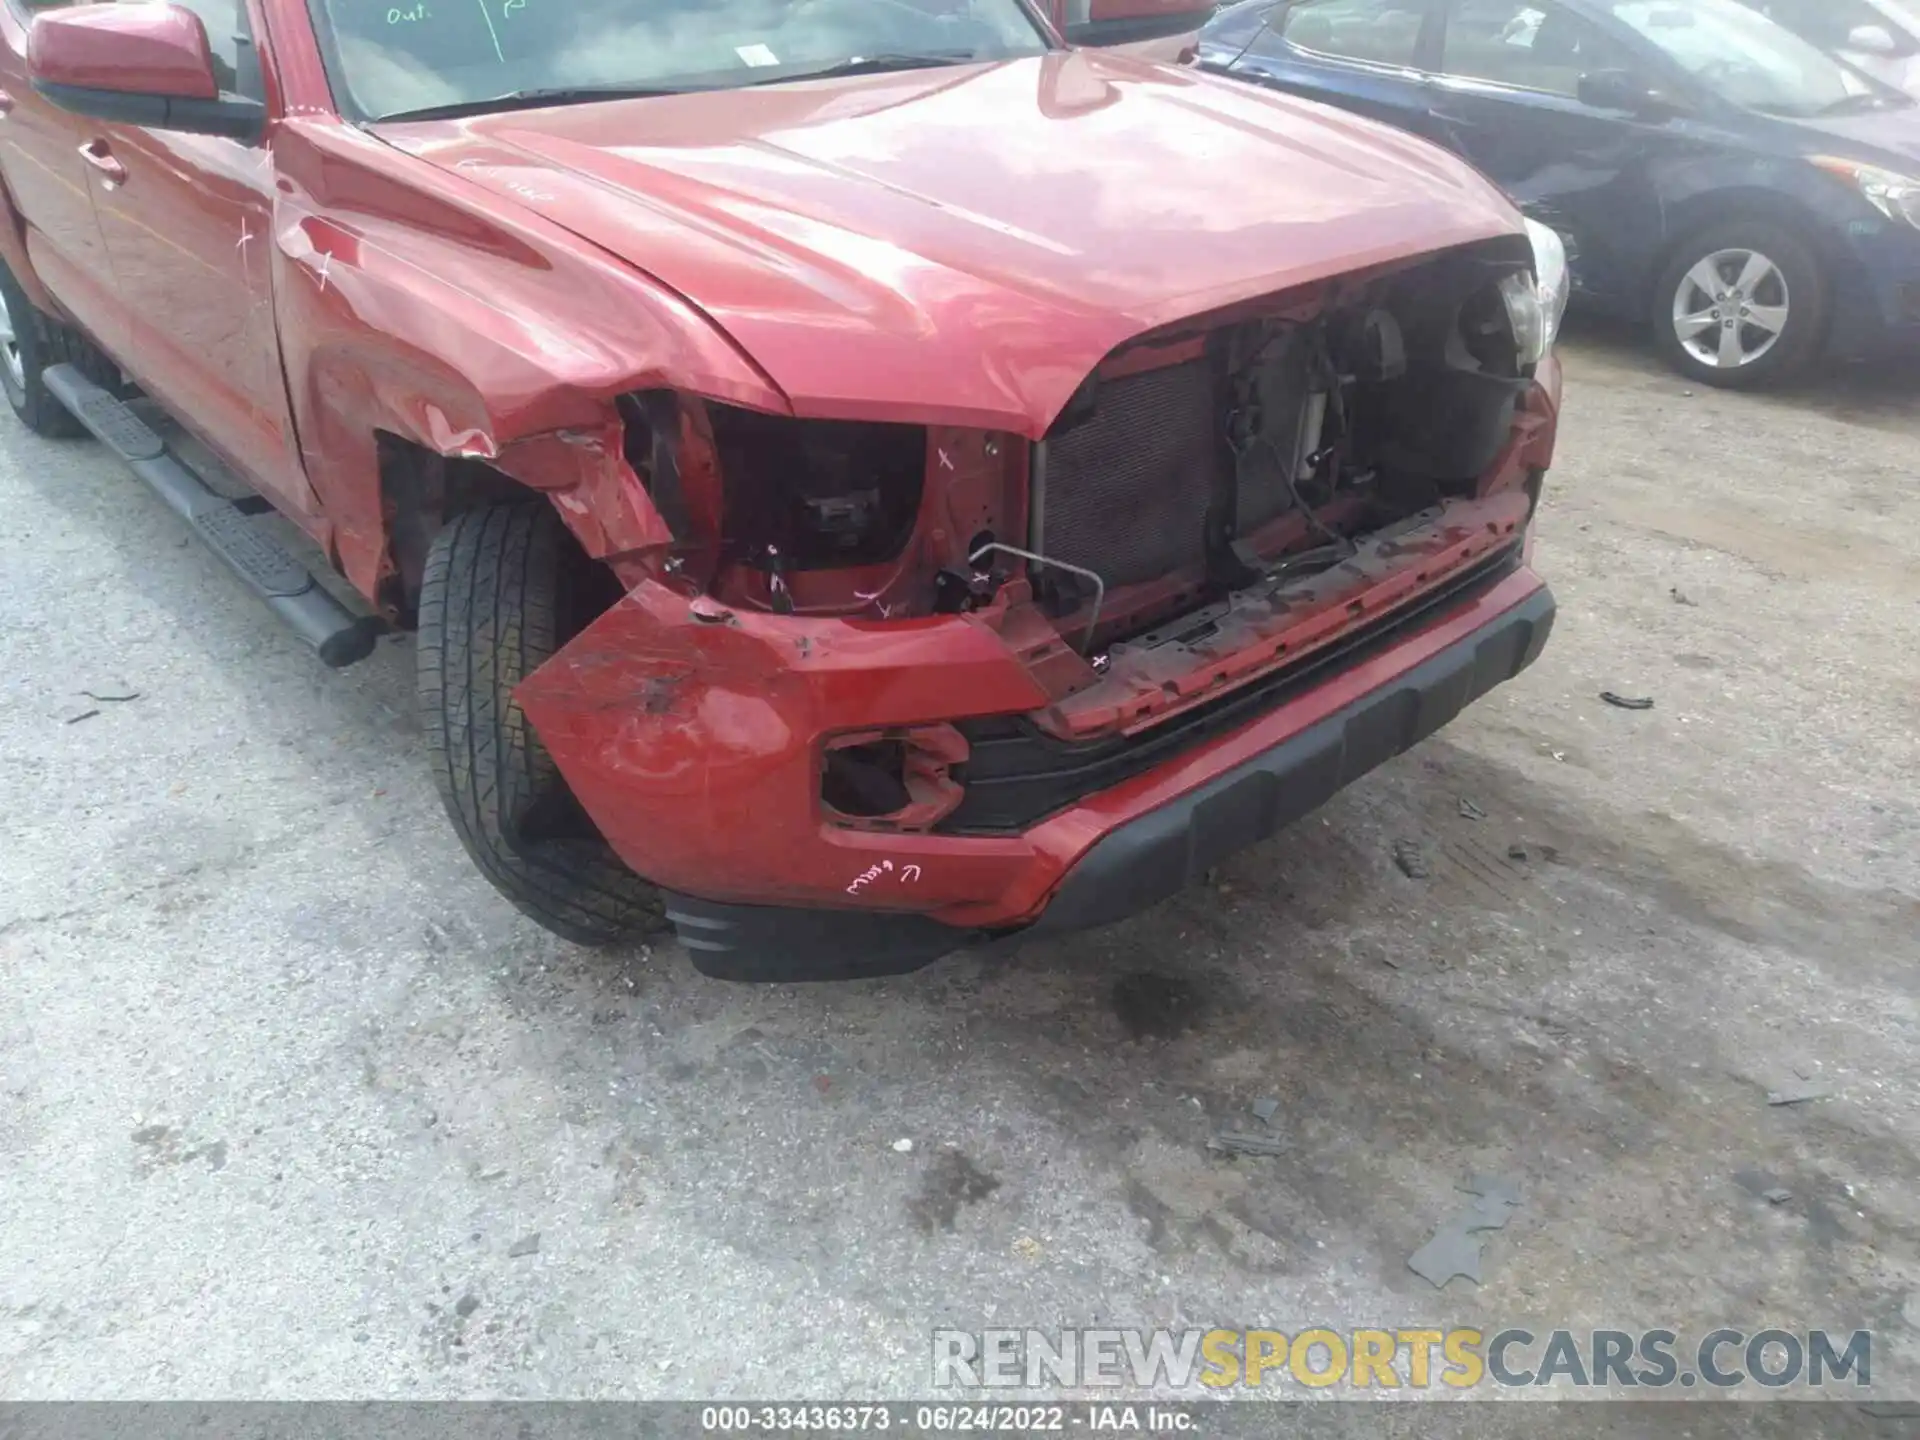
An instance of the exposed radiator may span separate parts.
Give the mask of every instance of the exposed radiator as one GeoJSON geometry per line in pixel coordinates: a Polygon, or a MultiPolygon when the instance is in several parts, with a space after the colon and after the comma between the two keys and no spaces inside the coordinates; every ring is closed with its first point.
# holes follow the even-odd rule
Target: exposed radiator
{"type": "MultiPolygon", "coordinates": [[[[1231,408],[1208,357],[1100,383],[1092,416],[1047,441],[1035,539],[1042,554],[1096,572],[1110,589],[1184,569],[1206,569],[1205,524],[1222,458],[1220,446],[1231,408]]],[[[1243,536],[1276,518],[1294,504],[1288,481],[1317,437],[1321,399],[1310,396],[1311,370],[1306,344],[1298,332],[1284,332],[1271,341],[1233,389],[1243,407],[1247,449],[1234,474],[1237,532],[1243,536]]]]}
{"type": "Polygon", "coordinates": [[[1205,567],[1205,520],[1218,467],[1211,366],[1204,358],[1107,381],[1099,387],[1095,412],[1084,422],[1048,442],[1041,524],[1042,546],[1047,556],[1097,572],[1110,588],[1149,579],[1183,567],[1205,567]]]}

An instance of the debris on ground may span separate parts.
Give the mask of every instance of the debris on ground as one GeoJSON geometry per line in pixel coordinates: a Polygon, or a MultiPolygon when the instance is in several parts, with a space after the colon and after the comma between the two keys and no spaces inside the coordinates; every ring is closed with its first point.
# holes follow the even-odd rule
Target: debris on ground
{"type": "Polygon", "coordinates": [[[1014,1253],[1029,1261],[1038,1260],[1044,1252],[1041,1244],[1031,1236],[1022,1236],[1014,1241],[1011,1247],[1014,1253]]]}
{"type": "Polygon", "coordinates": [[[534,1232],[514,1242],[509,1248],[507,1252],[509,1258],[519,1258],[539,1253],[541,1242],[541,1232],[534,1232]]]}
{"type": "Polygon", "coordinates": [[[1762,1198],[1772,1205],[1779,1205],[1783,1204],[1792,1198],[1792,1192],[1784,1187],[1776,1186],[1762,1191],[1762,1198]]]}
{"type": "Polygon", "coordinates": [[[98,708],[91,708],[66,717],[64,721],[65,725],[74,725],[98,716],[102,713],[98,708]]]}
{"type": "Polygon", "coordinates": [[[1475,1173],[1462,1188],[1476,1198],[1464,1211],[1441,1225],[1430,1239],[1407,1259],[1408,1267],[1439,1290],[1457,1275],[1480,1284],[1481,1233],[1504,1228],[1510,1216],[1522,1201],[1514,1184],[1496,1176],[1475,1173]]]}
{"type": "Polygon", "coordinates": [[[1464,818],[1477,821],[1488,818],[1487,812],[1470,799],[1462,796],[1458,801],[1458,813],[1464,818]]]}
{"type": "Polygon", "coordinates": [[[100,703],[127,703],[141,698],[141,692],[131,691],[124,693],[100,693],[82,690],[81,694],[90,700],[100,703]]]}
{"type": "Polygon", "coordinates": [[[1271,1125],[1279,1108],[1279,1103],[1277,1099],[1270,1097],[1262,1097],[1253,1101],[1250,1108],[1254,1116],[1266,1124],[1271,1125]]]}
{"type": "Polygon", "coordinates": [[[1618,708],[1636,711],[1644,711],[1654,708],[1654,700],[1650,697],[1633,697],[1623,696],[1611,691],[1601,691],[1599,697],[1603,702],[1618,708]]]}
{"type": "Polygon", "coordinates": [[[902,1138],[894,1141],[892,1147],[895,1152],[904,1154],[912,1151],[914,1147],[913,1141],[909,1138],[902,1138]]]}
{"type": "Polygon", "coordinates": [[[1516,843],[1510,845],[1507,850],[1507,857],[1512,860],[1525,863],[1529,857],[1529,852],[1525,845],[1516,843]]]}
{"type": "Polygon", "coordinates": [[[1670,588],[1670,596],[1675,603],[1685,606],[1696,607],[1698,602],[1692,599],[1676,586],[1670,588]]]}
{"type": "Polygon", "coordinates": [[[1208,1139],[1207,1148],[1217,1153],[1268,1156],[1280,1156],[1288,1153],[1290,1147],[1281,1139],[1243,1132],[1222,1132],[1208,1139]]]}
{"type": "Polygon", "coordinates": [[[1768,1092],[1767,1101],[1769,1106],[1787,1106],[1827,1098],[1831,1092],[1825,1087],[1809,1084],[1788,1085],[1779,1090],[1768,1092]]]}
{"type": "Polygon", "coordinates": [[[1392,851],[1394,863],[1409,879],[1429,879],[1431,870],[1422,846],[1418,842],[1410,840],[1399,840],[1394,843],[1392,851]]]}

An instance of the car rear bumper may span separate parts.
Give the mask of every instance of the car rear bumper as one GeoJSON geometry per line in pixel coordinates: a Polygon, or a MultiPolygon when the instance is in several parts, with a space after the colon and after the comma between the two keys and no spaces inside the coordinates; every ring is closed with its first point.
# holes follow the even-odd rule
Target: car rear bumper
{"type": "MultiPolygon", "coordinates": [[[[955,926],[921,914],[732,904],[668,893],[668,914],[699,969],[722,978],[765,980],[847,979],[911,971],[963,945],[1068,933],[1122,920],[1178,892],[1209,868],[1311,812],[1348,784],[1436,731],[1476,699],[1531,665],[1545,645],[1556,613],[1552,593],[1525,567],[1403,642],[1202,750],[1043,823],[1038,829],[1083,837],[1076,856],[1051,885],[1035,918],[1016,925],[955,926]]],[[[958,852],[978,841],[956,836],[945,841],[958,852]]]]}

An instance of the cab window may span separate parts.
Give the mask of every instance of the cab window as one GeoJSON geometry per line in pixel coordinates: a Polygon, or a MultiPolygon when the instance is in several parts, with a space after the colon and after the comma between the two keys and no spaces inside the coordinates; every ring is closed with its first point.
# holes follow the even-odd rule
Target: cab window
{"type": "Polygon", "coordinates": [[[1569,11],[1532,0],[1458,0],[1449,18],[1444,42],[1442,70],[1448,75],[1495,83],[1525,90],[1571,98],[1577,95],[1580,75],[1602,70],[1636,68],[1630,52],[1595,26],[1569,11]]]}
{"type": "Polygon", "coordinates": [[[1324,56],[1369,64],[1405,68],[1414,66],[1425,17],[1424,7],[1401,0],[1304,0],[1288,9],[1275,28],[1285,43],[1298,50],[1324,56]]]}

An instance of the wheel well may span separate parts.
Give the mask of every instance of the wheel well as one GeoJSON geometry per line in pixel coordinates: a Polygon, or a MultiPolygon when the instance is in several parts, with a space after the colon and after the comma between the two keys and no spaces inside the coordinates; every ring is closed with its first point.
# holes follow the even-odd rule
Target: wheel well
{"type": "Polygon", "coordinates": [[[1641,308],[1643,314],[1653,305],[1658,282],[1679,251],[1695,236],[1709,228],[1745,220],[1765,221],[1791,231],[1825,267],[1825,255],[1817,237],[1817,220],[1804,205],[1775,191],[1737,188],[1701,193],[1673,207],[1669,214],[1669,237],[1655,256],[1642,282],[1641,308]]]}
{"type": "Polygon", "coordinates": [[[383,514],[387,538],[387,560],[380,585],[379,604],[389,623],[411,630],[417,624],[417,607],[427,552],[441,528],[458,516],[480,507],[546,497],[479,460],[445,456],[400,436],[376,431],[383,514]]]}

